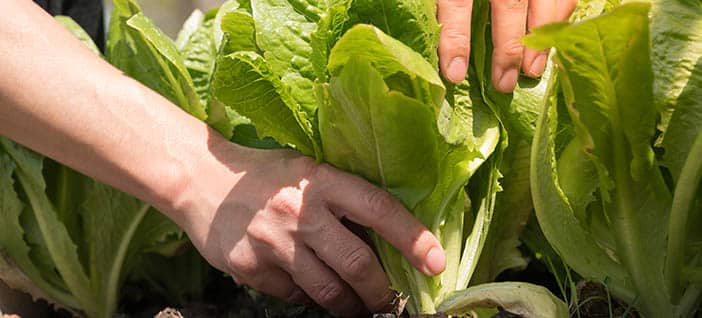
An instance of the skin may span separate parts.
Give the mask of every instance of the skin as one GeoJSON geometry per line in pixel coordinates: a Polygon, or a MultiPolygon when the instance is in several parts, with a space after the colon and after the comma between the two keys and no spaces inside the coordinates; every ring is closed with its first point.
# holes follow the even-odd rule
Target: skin
{"type": "Polygon", "coordinates": [[[392,298],[389,283],[370,247],[341,223],[341,218],[371,228],[395,246],[418,269],[428,275],[436,275],[445,268],[445,254],[436,238],[388,193],[357,177],[344,173],[288,150],[263,151],[244,148],[228,142],[205,124],[188,115],[166,99],[123,74],[95,55],[30,0],[0,1],[0,11],[12,19],[0,19],[0,133],[34,150],[151,204],[182,227],[200,252],[213,266],[232,275],[237,282],[291,302],[316,302],[333,312],[354,316],[364,310],[383,311],[392,298]]]}
{"type": "MultiPolygon", "coordinates": [[[[548,51],[537,51],[525,48],[519,39],[529,30],[549,23],[567,20],[577,4],[577,0],[491,0],[492,41],[494,46],[492,72],[492,84],[498,92],[508,93],[514,91],[521,69],[528,77],[538,77],[543,74],[548,56],[548,51]]],[[[466,76],[469,64],[471,21],[473,0],[438,0],[438,18],[443,27],[441,33],[439,52],[441,72],[446,79],[455,83],[463,81],[466,76]]]]}
{"type": "MultiPolygon", "coordinates": [[[[388,193],[360,179],[286,150],[264,151],[244,148],[228,142],[203,123],[191,117],[167,100],[118,71],[86,49],[83,45],[29,0],[0,1],[0,9],[13,19],[0,19],[0,100],[0,134],[16,141],[94,178],[150,203],[181,226],[204,257],[215,267],[232,275],[237,282],[291,302],[316,302],[333,312],[352,315],[368,310],[383,311],[393,296],[388,281],[370,247],[339,221],[345,219],[371,228],[395,246],[418,269],[428,275],[436,275],[445,268],[445,256],[437,239],[388,193]]],[[[546,52],[525,50],[517,40],[529,29],[545,23],[566,19],[575,6],[572,0],[493,0],[494,84],[499,91],[508,92],[514,89],[520,65],[528,76],[539,76],[544,70],[546,52]]],[[[471,1],[439,0],[439,19],[443,26],[440,48],[441,70],[447,79],[458,83],[466,76],[469,52],[471,1]]]]}

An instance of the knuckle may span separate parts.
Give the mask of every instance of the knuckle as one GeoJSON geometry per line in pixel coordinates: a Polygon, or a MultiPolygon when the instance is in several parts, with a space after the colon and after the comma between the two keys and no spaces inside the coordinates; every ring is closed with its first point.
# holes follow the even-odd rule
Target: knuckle
{"type": "Polygon", "coordinates": [[[470,37],[467,33],[456,28],[447,28],[443,31],[442,36],[447,43],[450,43],[452,49],[462,52],[468,50],[470,43],[470,37]]]}
{"type": "Polygon", "coordinates": [[[511,59],[520,60],[523,54],[524,50],[524,45],[517,39],[510,39],[503,44],[497,51],[496,54],[501,54],[511,59]]]}
{"type": "Polygon", "coordinates": [[[313,176],[318,169],[320,165],[310,158],[302,156],[303,157],[296,157],[290,160],[289,167],[297,171],[302,171],[304,176],[313,176]]]}
{"type": "Polygon", "coordinates": [[[316,164],[308,168],[307,167],[308,174],[312,179],[326,184],[326,181],[333,180],[336,170],[331,166],[327,164],[323,164],[317,165],[316,164]]]}
{"type": "Polygon", "coordinates": [[[344,293],[344,289],[339,283],[335,282],[330,282],[320,287],[317,293],[317,300],[319,304],[326,308],[329,308],[336,305],[339,301],[343,299],[344,293]]]}
{"type": "Polygon", "coordinates": [[[279,217],[288,218],[291,216],[296,218],[299,217],[301,206],[300,198],[298,198],[298,193],[293,193],[297,191],[291,189],[283,189],[280,193],[272,197],[269,202],[269,210],[279,217]]]}
{"type": "Polygon", "coordinates": [[[440,7],[451,10],[460,9],[468,9],[472,8],[472,0],[440,0],[439,5],[440,7]]]}
{"type": "Polygon", "coordinates": [[[269,245],[266,243],[270,242],[272,235],[272,231],[270,226],[266,226],[263,222],[252,222],[246,229],[246,235],[253,239],[254,242],[258,243],[262,243],[265,245],[269,245]]]}
{"type": "Polygon", "coordinates": [[[528,0],[493,0],[495,4],[499,6],[508,10],[521,10],[526,9],[528,4],[528,0]]]}
{"type": "Polygon", "coordinates": [[[357,280],[361,280],[367,277],[367,273],[373,262],[373,256],[368,247],[362,246],[352,250],[345,258],[342,264],[342,269],[343,273],[348,279],[357,280]]]}
{"type": "Polygon", "coordinates": [[[230,255],[227,259],[227,267],[231,273],[236,273],[236,276],[243,282],[249,281],[253,278],[258,276],[259,269],[256,263],[248,260],[242,257],[230,255]]]}
{"type": "Polygon", "coordinates": [[[378,188],[371,191],[367,194],[366,201],[371,213],[376,216],[380,219],[392,218],[395,214],[399,212],[396,206],[394,199],[391,194],[383,190],[378,188]]]}

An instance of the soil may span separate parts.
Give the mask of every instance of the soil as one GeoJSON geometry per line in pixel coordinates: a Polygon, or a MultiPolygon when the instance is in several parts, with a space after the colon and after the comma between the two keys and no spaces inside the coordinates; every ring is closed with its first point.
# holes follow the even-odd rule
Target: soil
{"type": "MultiPolygon", "coordinates": [[[[580,303],[578,307],[581,317],[596,318],[623,317],[621,318],[639,318],[640,314],[634,309],[625,303],[609,295],[605,287],[601,284],[583,281],[579,283],[577,287],[580,303]]],[[[576,317],[577,315],[572,315],[576,317]]]]}
{"type": "MultiPolygon", "coordinates": [[[[212,268],[204,288],[196,295],[182,295],[179,301],[169,300],[152,291],[147,284],[128,283],[122,291],[123,298],[115,318],[216,318],[220,317],[235,318],[329,318],[333,317],[321,308],[286,304],[275,299],[260,294],[250,289],[236,286],[229,277],[223,275],[212,268]]],[[[582,282],[577,285],[579,304],[571,307],[571,317],[584,318],[608,318],[612,317],[633,318],[642,317],[634,309],[619,300],[611,298],[605,287],[600,284],[582,282]]],[[[556,295],[562,297],[551,275],[535,261],[526,270],[519,272],[511,272],[501,275],[497,280],[508,280],[525,281],[546,286],[556,295]]],[[[411,317],[406,314],[401,315],[389,314],[375,314],[371,318],[446,318],[446,315],[426,315],[411,317]]],[[[506,312],[500,312],[492,318],[516,318],[520,316],[506,312]]],[[[55,312],[46,317],[69,318],[71,314],[64,312],[55,312]]],[[[19,318],[15,316],[4,316],[0,314],[0,318],[19,318]]]]}

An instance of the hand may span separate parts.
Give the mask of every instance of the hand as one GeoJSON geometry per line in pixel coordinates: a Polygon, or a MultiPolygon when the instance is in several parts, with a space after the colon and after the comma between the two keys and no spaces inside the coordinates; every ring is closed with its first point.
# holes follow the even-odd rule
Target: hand
{"type": "Polygon", "coordinates": [[[189,212],[179,221],[202,254],[212,265],[229,274],[239,283],[248,285],[262,292],[290,302],[304,302],[310,298],[332,312],[347,315],[359,314],[366,308],[372,311],[386,310],[393,296],[388,280],[372,249],[340,222],[341,217],[371,228],[400,250],[413,265],[427,275],[435,275],[443,271],[445,264],[444,253],[435,237],[389,194],[359,178],[339,171],[327,165],[318,165],[312,159],[287,150],[265,151],[242,148],[224,141],[217,148],[216,155],[228,168],[222,171],[216,164],[201,163],[194,174],[195,178],[185,191],[180,209],[191,211],[207,211],[207,213],[189,212]]]}
{"type": "MultiPolygon", "coordinates": [[[[524,48],[520,41],[526,31],[549,23],[567,20],[577,4],[577,0],[491,0],[491,13],[492,37],[494,49],[492,59],[492,82],[497,91],[506,93],[514,90],[518,79],[520,66],[526,75],[532,77],[537,77],[543,74],[548,56],[548,51],[537,51],[524,48]]],[[[442,73],[447,80],[457,83],[464,80],[467,71],[470,48],[471,19],[473,0],[438,0],[438,19],[443,26],[439,49],[440,62],[442,73]]]]}

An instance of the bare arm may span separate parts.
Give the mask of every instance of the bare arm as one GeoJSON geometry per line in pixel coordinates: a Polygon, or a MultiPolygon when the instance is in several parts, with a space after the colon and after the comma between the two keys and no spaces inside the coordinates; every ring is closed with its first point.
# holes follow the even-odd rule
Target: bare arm
{"type": "Polygon", "coordinates": [[[380,310],[390,299],[389,283],[371,249],[338,222],[343,217],[372,228],[394,245],[419,269],[427,274],[438,274],[445,266],[443,252],[437,240],[390,195],[360,179],[341,172],[291,151],[264,151],[248,149],[231,144],[201,122],[189,116],[167,100],[126,76],[97,57],[29,0],[0,1],[0,11],[10,18],[0,20],[0,133],[101,181],[116,187],[155,206],[184,228],[197,248],[210,263],[233,276],[237,281],[290,301],[303,301],[307,296],[334,312],[353,313],[364,305],[372,310],[380,310]]]}
{"type": "Polygon", "coordinates": [[[218,138],[209,132],[205,125],[181,111],[164,98],[121,73],[87,49],[31,1],[3,1],[0,10],[13,17],[0,21],[0,112],[0,133],[80,171],[166,209],[172,208],[170,200],[182,187],[187,175],[202,156],[208,153],[208,139],[216,142],[218,138]]]}

